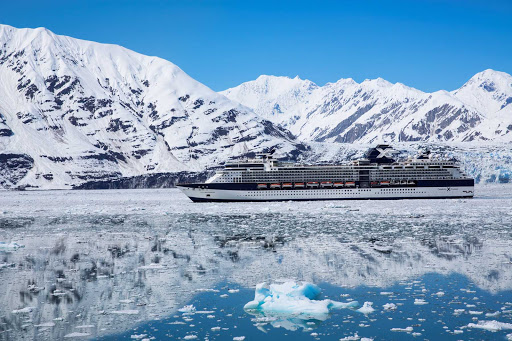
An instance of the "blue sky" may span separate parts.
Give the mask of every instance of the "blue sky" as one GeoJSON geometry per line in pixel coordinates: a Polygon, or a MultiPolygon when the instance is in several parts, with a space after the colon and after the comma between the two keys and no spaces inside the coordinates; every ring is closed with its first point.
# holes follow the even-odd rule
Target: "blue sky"
{"type": "Polygon", "coordinates": [[[3,0],[0,10],[0,23],[21,27],[46,27],[58,34],[107,43],[115,43],[144,54],[158,56],[173,62],[194,78],[215,90],[222,90],[256,78],[261,74],[267,74],[306,78],[320,85],[343,78],[353,78],[359,82],[367,78],[381,77],[393,82],[401,82],[425,91],[444,89],[451,90],[458,88],[474,74],[488,68],[512,73],[512,1],[476,1],[466,0],[432,1],[413,0],[409,1],[299,1],[221,1],[194,1],[190,0],[172,1],[117,1],[95,0],[35,1],[29,0],[19,1],[3,0]]]}

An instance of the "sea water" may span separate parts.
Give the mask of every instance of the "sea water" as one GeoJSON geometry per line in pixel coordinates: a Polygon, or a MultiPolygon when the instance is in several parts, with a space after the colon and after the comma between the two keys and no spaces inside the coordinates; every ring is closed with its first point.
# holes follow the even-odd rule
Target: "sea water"
{"type": "Polygon", "coordinates": [[[441,340],[512,339],[512,277],[512,186],[477,186],[475,199],[372,201],[331,201],[267,203],[192,203],[176,189],[138,190],[0,192],[0,243],[0,289],[0,339],[94,339],[115,340],[119,339],[278,340],[354,340],[358,339],[391,340],[399,338],[441,340]],[[244,306],[255,298],[256,284],[263,283],[312,283],[322,290],[318,299],[347,303],[357,301],[358,307],[333,309],[323,317],[306,316],[297,310],[276,314],[244,310],[244,306]]]}

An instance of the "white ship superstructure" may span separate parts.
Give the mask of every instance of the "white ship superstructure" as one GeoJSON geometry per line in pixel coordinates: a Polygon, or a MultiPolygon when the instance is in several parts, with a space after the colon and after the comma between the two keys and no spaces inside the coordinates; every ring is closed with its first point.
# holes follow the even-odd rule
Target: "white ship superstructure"
{"type": "Polygon", "coordinates": [[[466,176],[454,161],[433,158],[429,152],[400,162],[393,160],[393,149],[388,145],[380,145],[367,151],[366,158],[341,165],[307,165],[276,161],[271,153],[258,155],[255,159],[227,163],[224,168],[204,183],[181,184],[177,185],[192,201],[276,201],[301,200],[373,199],[438,198],[464,198],[473,197],[474,189],[474,180],[466,176]]]}

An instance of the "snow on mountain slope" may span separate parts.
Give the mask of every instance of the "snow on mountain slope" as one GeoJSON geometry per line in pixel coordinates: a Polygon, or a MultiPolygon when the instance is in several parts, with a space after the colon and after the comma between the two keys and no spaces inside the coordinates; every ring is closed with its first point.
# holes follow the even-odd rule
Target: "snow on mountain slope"
{"type": "Polygon", "coordinates": [[[280,152],[285,154],[295,152],[297,147],[289,133],[260,118],[249,109],[215,92],[191,78],[175,65],[160,58],[145,56],[115,45],[100,44],[56,35],[45,29],[18,29],[0,24],[0,162],[0,188],[28,185],[33,185],[43,188],[64,188],[89,180],[102,180],[155,172],[197,171],[233,156],[243,155],[248,152],[278,146],[280,152]]]}
{"type": "Polygon", "coordinates": [[[254,109],[258,114],[286,127],[303,141],[315,141],[361,143],[411,141],[450,142],[488,140],[504,142],[512,142],[512,77],[506,73],[487,70],[476,75],[461,88],[453,92],[442,91],[427,93],[408,87],[400,83],[392,84],[380,78],[357,83],[351,79],[345,79],[319,87],[309,81],[284,77],[263,76],[255,80],[221,92],[228,97],[254,109]],[[271,87],[263,86],[268,78],[273,82],[271,87]],[[268,108],[281,108],[279,114],[268,108]],[[292,80],[295,86],[289,86],[292,80]]]}
{"type": "Polygon", "coordinates": [[[257,114],[263,117],[267,117],[281,123],[295,119],[294,111],[297,106],[308,102],[309,95],[319,87],[311,81],[298,79],[298,76],[292,79],[287,77],[279,77],[262,75],[254,81],[241,84],[240,86],[221,92],[227,97],[254,109],[257,114]]]}

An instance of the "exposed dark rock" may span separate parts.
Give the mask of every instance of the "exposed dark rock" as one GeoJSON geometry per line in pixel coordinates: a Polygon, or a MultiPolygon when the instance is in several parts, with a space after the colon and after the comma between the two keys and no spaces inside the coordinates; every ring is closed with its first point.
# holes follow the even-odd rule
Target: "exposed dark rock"
{"type": "Polygon", "coordinates": [[[186,102],[190,97],[191,96],[187,94],[187,95],[179,97],[178,100],[183,101],[181,102],[186,102]]]}
{"type": "Polygon", "coordinates": [[[6,153],[4,154],[0,154],[0,174],[2,174],[2,177],[0,177],[0,187],[7,188],[11,188],[15,186],[28,172],[34,166],[34,162],[33,158],[28,155],[24,154],[10,154],[6,153]]]}
{"type": "Polygon", "coordinates": [[[343,134],[346,129],[356,121],[360,117],[373,108],[374,103],[372,103],[360,108],[353,114],[341,122],[326,135],[325,136],[321,136],[316,140],[322,142],[329,138],[336,136],[336,142],[339,137],[339,135],[343,134]]]}
{"type": "Polygon", "coordinates": [[[5,136],[11,136],[15,134],[10,129],[6,128],[0,128],[0,137],[5,136]]]}
{"type": "Polygon", "coordinates": [[[186,182],[204,182],[210,174],[210,172],[206,171],[197,173],[191,172],[163,173],[146,174],[138,176],[121,178],[112,180],[98,181],[91,181],[75,186],[74,189],[129,189],[152,188],[171,188],[175,187],[177,183],[186,182]]]}

